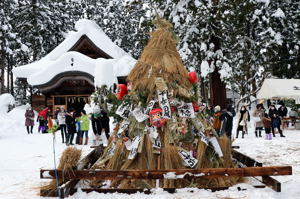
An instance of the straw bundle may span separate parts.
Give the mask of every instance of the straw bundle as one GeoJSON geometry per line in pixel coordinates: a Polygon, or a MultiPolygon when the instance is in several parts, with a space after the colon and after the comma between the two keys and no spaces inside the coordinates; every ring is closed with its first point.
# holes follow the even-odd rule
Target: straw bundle
{"type": "MultiPolygon", "coordinates": [[[[60,158],[60,161],[57,169],[60,170],[62,170],[65,176],[69,175],[74,171],[72,170],[77,168],[76,167],[80,159],[81,155],[81,150],[77,149],[74,147],[69,147],[65,149],[60,158]]],[[[57,186],[55,180],[51,180],[49,184],[43,186],[39,188],[42,190],[53,190],[53,192],[56,191],[57,186]]],[[[64,184],[63,179],[60,179],[59,181],[59,185],[64,184]]]]}
{"type": "Polygon", "coordinates": [[[180,84],[185,89],[191,88],[191,85],[188,79],[188,73],[184,66],[179,54],[176,49],[176,42],[173,38],[173,36],[169,29],[173,26],[170,23],[164,20],[158,19],[156,22],[157,30],[151,34],[151,38],[148,43],[144,49],[137,63],[128,76],[128,81],[132,82],[133,87],[132,88],[133,91],[142,90],[147,90],[151,96],[155,90],[156,85],[154,80],[159,77],[163,79],[168,81],[167,85],[169,89],[177,89],[174,83],[180,84]]]}

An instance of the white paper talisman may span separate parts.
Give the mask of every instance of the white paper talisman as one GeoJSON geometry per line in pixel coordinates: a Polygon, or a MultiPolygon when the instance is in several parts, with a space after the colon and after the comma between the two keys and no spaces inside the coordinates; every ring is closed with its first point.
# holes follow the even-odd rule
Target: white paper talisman
{"type": "Polygon", "coordinates": [[[158,94],[158,96],[159,104],[163,112],[162,116],[163,118],[167,118],[170,119],[171,117],[171,110],[167,96],[167,90],[161,91],[157,90],[158,94]]]}
{"type": "Polygon", "coordinates": [[[148,126],[146,127],[148,132],[149,132],[151,138],[152,137],[154,139],[156,139],[158,135],[157,130],[158,129],[154,126],[148,126]]]}
{"type": "Polygon", "coordinates": [[[125,105],[123,102],[118,108],[116,112],[116,114],[120,115],[122,118],[127,119],[128,119],[129,115],[130,114],[132,109],[132,105],[130,104],[125,105]]]}
{"type": "Polygon", "coordinates": [[[124,143],[126,147],[126,149],[130,151],[131,150],[132,142],[129,138],[128,141],[127,141],[124,143]]]}
{"type": "Polygon", "coordinates": [[[155,100],[151,100],[148,104],[146,108],[145,113],[146,114],[148,115],[149,113],[153,108],[155,104],[155,100]]]}
{"type": "Polygon", "coordinates": [[[202,142],[204,142],[207,146],[209,141],[207,138],[203,133],[195,128],[193,128],[193,132],[195,135],[200,137],[202,142]]]}
{"type": "Polygon", "coordinates": [[[114,153],[116,147],[117,146],[113,143],[110,149],[109,148],[107,152],[108,156],[112,156],[114,153]]]}
{"type": "Polygon", "coordinates": [[[149,118],[149,116],[145,114],[144,114],[140,108],[135,108],[132,112],[132,113],[137,121],[140,122],[142,122],[149,118]]]}
{"type": "Polygon", "coordinates": [[[197,159],[190,155],[191,154],[187,151],[182,149],[181,148],[178,152],[181,157],[184,161],[190,168],[194,168],[196,165],[198,161],[197,159]]]}
{"type": "Polygon", "coordinates": [[[157,149],[161,149],[161,145],[160,138],[158,137],[155,139],[153,139],[153,147],[157,149]]]}
{"type": "Polygon", "coordinates": [[[178,111],[179,117],[190,118],[195,118],[195,114],[194,109],[192,103],[183,103],[183,105],[177,107],[178,109],[178,111]]]}
{"type": "Polygon", "coordinates": [[[124,119],[120,125],[119,129],[117,133],[117,137],[120,138],[121,137],[123,132],[127,129],[129,125],[129,121],[125,120],[124,119]]]}
{"type": "Polygon", "coordinates": [[[219,156],[219,157],[223,157],[223,154],[219,144],[216,138],[217,137],[213,137],[209,138],[209,140],[213,147],[215,151],[219,156]]]}
{"type": "Polygon", "coordinates": [[[129,155],[128,154],[128,159],[134,159],[135,155],[136,156],[139,144],[141,140],[141,138],[143,134],[142,133],[138,135],[133,139],[131,146],[131,149],[129,155]]]}

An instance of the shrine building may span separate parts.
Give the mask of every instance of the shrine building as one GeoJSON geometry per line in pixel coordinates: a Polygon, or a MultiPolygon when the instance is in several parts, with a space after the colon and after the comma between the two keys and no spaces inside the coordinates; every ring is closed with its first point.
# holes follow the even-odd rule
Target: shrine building
{"type": "Polygon", "coordinates": [[[90,102],[90,96],[95,90],[95,86],[100,86],[104,84],[125,83],[126,77],[137,61],[112,41],[95,22],[85,19],[81,19],[75,25],[76,32],[70,32],[64,41],[43,58],[32,63],[18,67],[13,70],[13,74],[21,80],[26,81],[33,88],[39,89],[37,93],[31,96],[31,105],[37,112],[45,107],[49,107],[53,113],[56,107],[63,107],[67,110],[73,108],[79,111],[83,109],[85,104],[90,102]]]}

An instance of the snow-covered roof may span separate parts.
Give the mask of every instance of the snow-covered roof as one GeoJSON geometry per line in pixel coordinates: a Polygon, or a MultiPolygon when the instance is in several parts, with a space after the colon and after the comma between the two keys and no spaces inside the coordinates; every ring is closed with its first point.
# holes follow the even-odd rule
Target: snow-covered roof
{"type": "Polygon", "coordinates": [[[265,79],[261,88],[258,93],[257,98],[260,99],[299,99],[300,97],[300,79],[265,79]]]}
{"type": "Polygon", "coordinates": [[[93,21],[85,19],[80,19],[75,25],[76,32],[70,32],[66,39],[41,60],[12,69],[14,74],[17,78],[27,78],[28,83],[35,86],[44,84],[48,82],[60,73],[71,71],[78,71],[87,73],[95,77],[95,85],[99,86],[103,84],[112,83],[112,78],[115,82],[117,76],[126,76],[133,67],[136,62],[136,60],[114,43],[112,41],[97,24],[93,21]],[[93,59],[81,53],[73,51],[69,51],[84,34],[95,44],[94,45],[113,58],[108,60],[103,58],[93,59]]]}

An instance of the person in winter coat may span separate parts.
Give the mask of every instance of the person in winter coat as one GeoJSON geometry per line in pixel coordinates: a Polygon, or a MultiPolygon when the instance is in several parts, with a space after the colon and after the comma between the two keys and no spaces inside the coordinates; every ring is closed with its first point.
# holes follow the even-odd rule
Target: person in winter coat
{"type": "Polygon", "coordinates": [[[220,132],[222,124],[222,117],[223,111],[222,113],[221,108],[218,104],[214,109],[215,113],[213,115],[213,127],[217,133],[219,136],[220,134],[220,132]]]}
{"type": "Polygon", "coordinates": [[[76,127],[75,114],[74,110],[70,110],[70,112],[67,112],[66,115],[66,123],[67,129],[66,140],[66,144],[67,146],[72,145],[73,145],[73,141],[74,135],[76,132],[76,127]]]}
{"type": "Polygon", "coordinates": [[[280,137],[285,137],[282,132],[281,127],[281,119],[278,114],[275,114],[273,119],[272,122],[272,129],[271,127],[273,135],[275,135],[275,129],[278,129],[278,131],[280,135],[280,137]]]}
{"type": "Polygon", "coordinates": [[[287,116],[288,111],[287,108],[283,102],[282,104],[278,110],[278,114],[281,118],[281,119],[287,116]]]}
{"type": "Polygon", "coordinates": [[[61,106],[60,111],[57,116],[58,123],[60,127],[62,139],[62,143],[66,142],[65,141],[66,135],[67,137],[66,126],[66,112],[64,108],[62,107],[61,106]]]}
{"type": "MultiPolygon", "coordinates": [[[[222,114],[221,119],[223,121],[224,131],[228,138],[231,138],[233,125],[233,117],[235,117],[236,113],[233,107],[231,106],[233,105],[228,105],[225,112],[222,114]]],[[[222,132],[221,134],[223,134],[222,132]]]]}
{"type": "Polygon", "coordinates": [[[261,132],[263,129],[263,125],[262,118],[264,117],[264,113],[265,111],[262,105],[263,104],[257,104],[256,109],[253,113],[253,119],[255,123],[254,122],[255,132],[255,136],[258,137],[262,137],[261,132]]]}
{"type": "Polygon", "coordinates": [[[46,127],[47,125],[47,118],[49,110],[47,106],[45,109],[44,109],[40,112],[39,113],[37,119],[37,120],[39,123],[38,132],[45,133],[47,129],[46,127]]]}
{"type": "Polygon", "coordinates": [[[110,128],[109,121],[110,121],[109,117],[108,117],[106,112],[105,111],[101,111],[101,115],[100,119],[102,128],[102,131],[104,131],[107,138],[107,140],[108,140],[110,136],[109,131],[110,133],[110,128]]]}
{"type": "Polygon", "coordinates": [[[239,134],[239,131],[242,131],[242,138],[244,138],[244,136],[247,131],[247,122],[251,121],[250,120],[250,116],[249,112],[246,108],[245,106],[242,106],[239,112],[238,117],[238,126],[236,134],[236,138],[238,138],[239,134]]]}
{"type": "Polygon", "coordinates": [[[265,130],[266,136],[266,140],[270,140],[272,139],[271,128],[272,124],[271,126],[271,118],[267,115],[269,114],[265,113],[262,118],[262,122],[265,130]]]}
{"type": "MultiPolygon", "coordinates": [[[[271,104],[269,108],[269,113],[268,114],[271,119],[271,122],[273,125],[273,121],[276,115],[278,115],[278,110],[276,109],[274,104],[271,104]]],[[[274,137],[276,137],[275,134],[274,128],[272,127],[273,138],[274,137]]]]}
{"type": "Polygon", "coordinates": [[[102,129],[100,118],[100,108],[101,107],[97,106],[93,108],[93,111],[91,115],[91,119],[93,132],[95,136],[95,139],[93,140],[93,144],[96,145],[96,141],[100,139],[100,137],[102,129]]]}
{"type": "Polygon", "coordinates": [[[89,124],[89,120],[90,122],[88,115],[86,115],[86,111],[84,110],[82,110],[81,113],[81,117],[79,118],[80,124],[80,139],[79,144],[82,144],[83,142],[83,138],[85,134],[86,140],[85,138],[85,143],[83,144],[87,145],[88,143],[88,138],[89,124]]]}
{"type": "Polygon", "coordinates": [[[33,133],[34,119],[35,115],[33,109],[30,107],[28,107],[25,113],[25,125],[27,129],[28,134],[33,133]]]}

